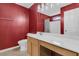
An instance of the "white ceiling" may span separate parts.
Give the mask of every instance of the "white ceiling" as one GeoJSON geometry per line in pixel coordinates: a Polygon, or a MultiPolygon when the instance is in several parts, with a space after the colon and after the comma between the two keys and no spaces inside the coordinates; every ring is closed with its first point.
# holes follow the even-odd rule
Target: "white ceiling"
{"type": "MultiPolygon", "coordinates": [[[[52,7],[53,5],[52,9],[50,6],[50,2],[47,7],[48,7],[47,10],[42,10],[44,11],[39,10],[39,12],[45,14],[49,16],[54,16],[52,15],[60,14],[60,8],[70,4],[72,3],[52,3],[52,7]]],[[[30,8],[33,4],[34,3],[16,3],[27,8],[30,8]]]]}
{"type": "Polygon", "coordinates": [[[32,3],[15,3],[17,4],[27,8],[29,8],[34,4],[32,3]]]}
{"type": "Polygon", "coordinates": [[[41,10],[38,12],[51,16],[55,15],[60,14],[60,10],[62,6],[63,7],[70,4],[71,3],[51,3],[53,4],[51,9],[50,4],[49,2],[47,10],[43,10],[42,12],[41,10]]]}

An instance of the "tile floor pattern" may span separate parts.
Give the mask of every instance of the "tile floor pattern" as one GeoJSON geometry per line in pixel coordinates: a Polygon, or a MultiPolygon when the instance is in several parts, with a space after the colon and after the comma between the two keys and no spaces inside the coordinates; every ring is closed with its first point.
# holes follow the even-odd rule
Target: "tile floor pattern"
{"type": "Polygon", "coordinates": [[[13,50],[1,53],[0,52],[0,56],[26,56],[26,52],[24,51],[20,51],[20,48],[15,48],[17,49],[13,49],[13,50]]]}

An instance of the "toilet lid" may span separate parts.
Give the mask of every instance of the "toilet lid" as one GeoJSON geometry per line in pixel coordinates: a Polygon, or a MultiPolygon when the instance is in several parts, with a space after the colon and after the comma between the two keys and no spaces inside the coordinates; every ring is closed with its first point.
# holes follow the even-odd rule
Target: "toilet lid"
{"type": "Polygon", "coordinates": [[[25,39],[21,40],[19,40],[18,43],[26,43],[28,41],[25,39]]]}

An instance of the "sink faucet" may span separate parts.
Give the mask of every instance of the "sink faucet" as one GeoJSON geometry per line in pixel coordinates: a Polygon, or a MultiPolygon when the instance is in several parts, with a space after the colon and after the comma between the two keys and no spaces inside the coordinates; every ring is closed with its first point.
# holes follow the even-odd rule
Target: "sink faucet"
{"type": "Polygon", "coordinates": [[[42,35],[41,31],[39,34],[42,35]]]}

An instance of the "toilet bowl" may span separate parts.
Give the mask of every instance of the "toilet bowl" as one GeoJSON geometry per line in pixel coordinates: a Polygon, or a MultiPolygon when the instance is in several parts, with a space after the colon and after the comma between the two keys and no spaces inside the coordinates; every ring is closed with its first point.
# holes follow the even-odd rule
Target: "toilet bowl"
{"type": "Polygon", "coordinates": [[[19,41],[18,42],[18,43],[20,47],[20,51],[26,51],[27,49],[27,39],[23,39],[19,41]]]}

